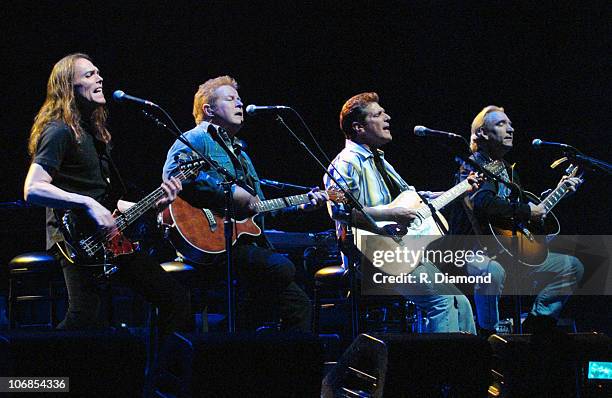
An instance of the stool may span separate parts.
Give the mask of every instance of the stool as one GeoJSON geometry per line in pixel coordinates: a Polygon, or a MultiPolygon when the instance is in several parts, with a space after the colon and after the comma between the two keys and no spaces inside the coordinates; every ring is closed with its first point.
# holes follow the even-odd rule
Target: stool
{"type": "MultiPolygon", "coordinates": [[[[348,298],[351,293],[349,290],[348,271],[342,266],[337,266],[330,266],[319,269],[314,276],[315,281],[313,295],[313,330],[315,334],[319,334],[320,330],[320,312],[323,307],[333,307],[340,304],[348,303],[348,298]],[[325,289],[332,290],[336,293],[337,297],[330,299],[326,299],[324,304],[321,295],[321,291],[325,289]]],[[[362,304],[374,304],[379,310],[380,316],[376,319],[376,313],[366,308],[365,317],[368,322],[372,323],[376,322],[384,325],[382,332],[386,332],[387,328],[386,324],[393,323],[389,314],[388,304],[391,303],[399,312],[399,324],[399,330],[403,332],[408,331],[414,333],[420,333],[423,331],[424,317],[423,311],[411,301],[406,300],[403,296],[398,296],[391,299],[388,297],[378,298],[369,298],[361,297],[362,304]]]]}
{"type": "MultiPolygon", "coordinates": [[[[177,278],[185,286],[190,286],[187,281],[194,270],[193,266],[179,261],[171,261],[160,264],[164,271],[171,273],[173,277],[177,278]]],[[[152,354],[157,351],[158,335],[158,321],[159,309],[155,306],[149,304],[148,331],[149,329],[149,353],[152,354]]]]}
{"type": "MultiPolygon", "coordinates": [[[[152,393],[152,380],[153,373],[157,365],[157,354],[159,350],[159,308],[148,302],[148,313],[147,326],[148,330],[147,351],[146,377],[145,396],[150,396],[152,393]]],[[[189,286],[188,279],[193,273],[194,267],[179,261],[171,261],[160,264],[164,271],[171,273],[173,277],[179,279],[182,284],[187,287],[189,286]]]]}
{"type": "Polygon", "coordinates": [[[314,276],[313,305],[313,330],[316,336],[320,331],[320,310],[324,307],[333,307],[339,304],[346,302],[349,292],[344,293],[343,290],[348,289],[349,282],[347,276],[348,271],[340,265],[338,266],[330,266],[319,269],[314,276]],[[326,299],[326,303],[322,303],[321,296],[321,289],[333,289],[337,296],[335,299],[326,299]]]}
{"type": "Polygon", "coordinates": [[[56,301],[60,298],[53,288],[54,276],[59,274],[60,268],[58,258],[45,252],[32,252],[22,254],[15,257],[8,263],[9,273],[9,291],[8,306],[9,328],[14,329],[17,323],[15,317],[17,303],[29,301],[29,302],[44,301],[49,302],[49,322],[45,325],[53,328],[58,325],[56,301]],[[45,283],[47,291],[35,291],[25,292],[30,287],[26,285],[36,283],[45,283]]]}

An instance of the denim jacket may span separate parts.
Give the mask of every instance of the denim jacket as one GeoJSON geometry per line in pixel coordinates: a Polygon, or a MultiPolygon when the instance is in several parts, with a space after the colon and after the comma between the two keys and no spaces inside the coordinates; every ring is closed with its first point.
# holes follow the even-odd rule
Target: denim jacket
{"type": "MultiPolygon", "coordinates": [[[[199,173],[196,178],[185,179],[182,183],[183,187],[180,196],[193,206],[200,208],[209,208],[217,211],[224,208],[224,190],[219,184],[223,179],[215,169],[209,169],[199,173]]],[[[226,151],[207,131],[209,125],[218,129],[218,126],[203,122],[191,130],[184,133],[184,137],[197,149],[204,155],[208,157],[226,169],[233,175],[239,179],[245,180],[245,176],[237,156],[233,153],[226,151]]],[[[163,177],[167,178],[179,172],[178,156],[183,154],[191,156],[193,151],[177,139],[169,150],[163,170],[163,177]]],[[[252,188],[261,200],[265,199],[260,185],[259,178],[249,157],[245,152],[239,151],[239,155],[253,184],[252,188]]],[[[263,226],[263,221],[257,218],[257,223],[263,226]]],[[[233,143],[238,142],[235,137],[233,143]]]]}

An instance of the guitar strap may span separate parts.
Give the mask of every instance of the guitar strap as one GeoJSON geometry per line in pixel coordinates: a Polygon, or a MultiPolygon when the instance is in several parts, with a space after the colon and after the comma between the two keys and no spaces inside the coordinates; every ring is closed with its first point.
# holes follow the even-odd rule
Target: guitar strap
{"type": "Polygon", "coordinates": [[[123,197],[127,193],[127,189],[119,173],[118,169],[109,153],[108,157],[109,161],[110,169],[111,177],[110,175],[111,186],[111,190],[119,195],[119,198],[123,197]]]}
{"type": "Polygon", "coordinates": [[[246,158],[242,155],[241,150],[241,146],[235,144],[234,148],[239,150],[236,153],[236,157],[237,157],[240,163],[243,172],[245,177],[246,183],[255,191],[256,186],[254,177],[249,173],[249,168],[247,164],[246,163],[246,158]]]}
{"type": "Polygon", "coordinates": [[[117,200],[121,199],[127,193],[127,189],[121,177],[117,167],[112,158],[111,154],[112,144],[105,144],[102,148],[98,149],[98,155],[101,173],[104,180],[107,184],[107,193],[104,199],[105,205],[110,208],[115,208],[117,200]]]}
{"type": "Polygon", "coordinates": [[[391,201],[398,197],[401,192],[399,188],[391,179],[386,169],[383,161],[380,155],[380,152],[376,149],[372,152],[373,154],[374,163],[390,193],[391,197],[391,201]]]}
{"type": "Polygon", "coordinates": [[[236,179],[242,179],[254,193],[255,191],[255,184],[254,177],[249,174],[245,159],[242,155],[242,147],[238,144],[234,145],[227,132],[224,128],[220,127],[214,132],[214,128],[210,128],[213,125],[209,125],[208,131],[216,142],[221,146],[228,155],[236,171],[236,179]]]}

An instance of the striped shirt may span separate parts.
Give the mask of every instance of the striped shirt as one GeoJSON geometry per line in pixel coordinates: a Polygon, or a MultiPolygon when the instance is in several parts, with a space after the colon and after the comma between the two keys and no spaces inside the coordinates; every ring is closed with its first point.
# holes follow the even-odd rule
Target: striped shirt
{"type": "MultiPolygon", "coordinates": [[[[328,169],[329,173],[333,175],[343,187],[350,191],[363,206],[367,207],[389,204],[392,200],[391,194],[375,164],[373,153],[367,148],[350,140],[346,140],[345,147],[336,157],[328,169]]],[[[347,214],[344,205],[328,202],[328,208],[331,216],[336,222],[336,231],[340,237],[343,223],[350,221],[350,214],[347,214]]],[[[384,151],[378,150],[386,170],[390,178],[398,187],[400,191],[415,190],[412,186],[408,185],[389,163],[384,158],[384,151]]],[[[337,188],[336,183],[326,174],[323,178],[323,182],[327,190],[337,188]]]]}

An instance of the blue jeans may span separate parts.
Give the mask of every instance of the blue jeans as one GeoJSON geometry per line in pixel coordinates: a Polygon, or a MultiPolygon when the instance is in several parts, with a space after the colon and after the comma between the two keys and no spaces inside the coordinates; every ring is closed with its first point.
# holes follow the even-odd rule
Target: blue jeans
{"type": "MultiPolygon", "coordinates": [[[[537,296],[530,312],[533,316],[548,316],[558,319],[565,303],[582,278],[584,271],[583,265],[577,257],[551,252],[543,264],[534,268],[527,276],[534,284],[534,289],[544,286],[537,296]]],[[[491,330],[495,329],[499,320],[499,297],[502,293],[506,275],[505,270],[499,262],[486,257],[483,262],[474,262],[467,265],[468,275],[479,275],[491,273],[491,283],[483,285],[476,284],[474,290],[474,297],[476,305],[478,322],[480,327],[491,330]]]]}
{"type": "MultiPolygon", "coordinates": [[[[465,295],[455,286],[451,284],[433,283],[420,283],[411,286],[406,296],[424,311],[427,313],[427,320],[426,331],[432,333],[459,332],[465,332],[476,334],[476,329],[471,304],[465,295]]],[[[434,281],[434,275],[440,272],[434,265],[428,262],[424,262],[413,270],[413,274],[427,274],[430,281],[434,281]]]]}

